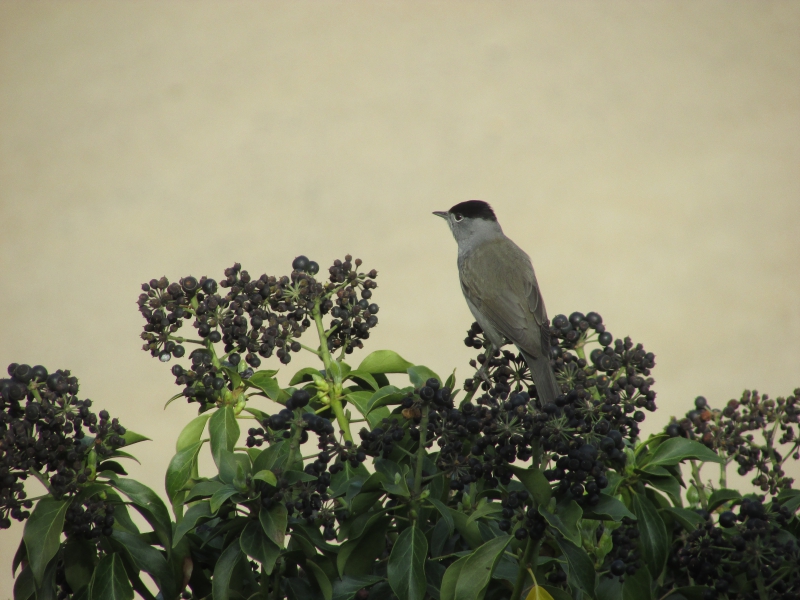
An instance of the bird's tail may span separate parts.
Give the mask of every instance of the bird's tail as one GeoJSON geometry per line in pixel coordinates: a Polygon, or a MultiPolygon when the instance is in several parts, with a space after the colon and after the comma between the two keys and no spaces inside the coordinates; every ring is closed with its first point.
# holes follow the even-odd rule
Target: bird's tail
{"type": "Polygon", "coordinates": [[[561,394],[561,389],[556,379],[552,368],[548,359],[544,357],[540,358],[535,358],[523,351],[523,355],[532,375],[539,397],[543,403],[553,402],[557,396],[561,394]]]}

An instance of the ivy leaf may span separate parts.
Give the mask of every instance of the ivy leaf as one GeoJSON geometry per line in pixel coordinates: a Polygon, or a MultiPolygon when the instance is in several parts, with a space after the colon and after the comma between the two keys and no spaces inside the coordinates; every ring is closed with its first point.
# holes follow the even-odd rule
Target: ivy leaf
{"type": "Polygon", "coordinates": [[[31,515],[25,524],[23,536],[27,550],[27,556],[37,586],[41,585],[45,570],[49,562],[56,554],[60,545],[60,538],[69,501],[65,500],[55,500],[49,496],[38,501],[31,515]]]}
{"type": "Polygon", "coordinates": [[[276,506],[268,510],[262,508],[259,513],[259,518],[263,531],[268,538],[280,548],[284,547],[286,530],[288,521],[288,513],[284,504],[278,503],[276,506]]]}
{"type": "Polygon", "coordinates": [[[217,410],[211,417],[209,423],[209,429],[212,455],[218,470],[221,466],[222,458],[222,451],[233,452],[240,433],[239,427],[232,408],[227,405],[217,410]]]}
{"type": "MultiPolygon", "coordinates": [[[[76,538],[72,538],[67,540],[62,556],[64,564],[64,576],[71,589],[78,590],[89,584],[91,580],[95,565],[97,561],[97,547],[92,543],[88,541],[76,538]]],[[[114,530],[115,535],[121,530],[114,530]]]]}
{"type": "Polygon", "coordinates": [[[543,505],[539,505],[539,512],[547,521],[550,525],[556,529],[566,538],[576,545],[581,545],[581,535],[578,526],[578,522],[582,515],[582,510],[573,499],[569,504],[565,506],[555,514],[548,511],[543,505]]]}
{"type": "Polygon", "coordinates": [[[168,467],[165,478],[165,486],[169,500],[174,503],[176,495],[184,488],[191,478],[197,456],[204,442],[199,441],[175,454],[171,460],[168,467]]]}
{"type": "Polygon", "coordinates": [[[251,478],[254,480],[260,480],[265,482],[273,486],[277,486],[277,479],[273,472],[265,469],[258,472],[251,478]]]}
{"type": "Polygon", "coordinates": [[[541,586],[535,584],[526,597],[526,600],[554,600],[552,595],[546,590],[541,586]]]}
{"type": "Polygon", "coordinates": [[[392,589],[399,598],[410,600],[424,600],[426,594],[427,584],[425,572],[425,561],[428,550],[428,545],[424,533],[416,526],[412,526],[405,529],[398,538],[393,547],[388,561],[387,570],[388,581],[392,589]]]}
{"type": "Polygon", "coordinates": [[[352,600],[357,592],[382,580],[380,577],[369,575],[361,576],[345,576],[333,584],[333,600],[352,600]]]}
{"type": "Polygon", "coordinates": [[[374,390],[378,390],[380,386],[373,376],[369,372],[357,369],[357,370],[352,371],[347,374],[347,379],[354,380],[359,380],[365,383],[374,390]]]}
{"type": "Polygon", "coordinates": [[[612,520],[617,522],[621,521],[623,517],[635,518],[635,515],[619,500],[606,494],[600,494],[600,500],[597,504],[588,506],[583,518],[594,518],[606,520],[612,520]]]}
{"type": "Polygon", "coordinates": [[[632,507],[637,519],[640,533],[640,542],[643,558],[651,573],[657,579],[663,570],[668,554],[670,541],[668,537],[665,525],[656,508],[646,496],[633,493],[632,498],[632,507]]]}
{"type": "Polygon", "coordinates": [[[238,493],[237,489],[232,484],[227,484],[220,488],[211,496],[210,503],[210,509],[212,514],[216,514],[222,505],[230,498],[238,493]]]}
{"type": "Polygon", "coordinates": [[[174,534],[173,547],[177,545],[186,533],[194,529],[201,519],[208,519],[212,517],[213,513],[210,508],[210,501],[203,501],[195,504],[189,508],[181,521],[177,526],[174,534]]]}
{"type": "Polygon", "coordinates": [[[269,371],[259,371],[244,382],[249,385],[258,389],[274,401],[278,401],[281,394],[281,389],[277,380],[267,374],[269,371]]]}
{"type": "Polygon", "coordinates": [[[533,466],[526,468],[513,465],[508,466],[514,474],[525,487],[530,492],[537,504],[546,506],[551,498],[552,490],[549,482],[540,470],[533,466]]]}
{"type": "Polygon", "coordinates": [[[576,545],[567,539],[561,538],[556,540],[568,564],[568,581],[571,587],[580,590],[592,598],[595,598],[595,571],[593,562],[583,548],[576,545]]]}
{"type": "Polygon", "coordinates": [[[142,536],[129,533],[115,529],[111,538],[111,542],[114,549],[127,559],[137,570],[146,572],[152,576],[165,597],[174,597],[178,592],[173,572],[169,569],[167,561],[162,553],[144,540],[142,536]]]}
{"type": "Polygon", "coordinates": [[[134,592],[124,568],[122,559],[119,554],[113,553],[102,558],[95,569],[90,588],[90,599],[95,600],[133,600],[134,592]]]}
{"type": "Polygon", "coordinates": [[[718,489],[712,493],[708,500],[708,507],[707,509],[709,512],[728,502],[742,499],[741,495],[738,491],[729,489],[718,489]]]}
{"type": "Polygon", "coordinates": [[[390,413],[388,409],[384,407],[376,407],[375,411],[370,412],[370,402],[374,396],[380,392],[378,389],[378,392],[362,391],[351,392],[343,398],[354,405],[364,417],[367,418],[371,428],[376,427],[383,419],[388,417],[390,413]]]}
{"type": "Polygon", "coordinates": [[[243,555],[240,544],[234,541],[223,551],[215,565],[212,580],[212,596],[213,600],[229,600],[230,594],[230,584],[234,569],[243,555]]]}
{"type": "Polygon", "coordinates": [[[114,479],[109,483],[129,498],[138,512],[144,517],[153,528],[163,545],[167,548],[171,548],[172,525],[168,510],[162,500],[153,490],[137,481],[130,479],[114,479]]]}
{"type": "Polygon", "coordinates": [[[623,587],[622,600],[653,600],[652,581],[648,568],[644,565],[633,575],[626,575],[623,587]]]}
{"type": "Polygon", "coordinates": [[[374,393],[367,402],[367,412],[369,413],[385,406],[400,404],[402,400],[411,389],[409,388],[400,389],[392,385],[388,385],[381,388],[374,393]]]}
{"type": "Polygon", "coordinates": [[[414,365],[407,361],[394,351],[388,350],[379,350],[371,353],[363,359],[357,370],[373,374],[378,373],[406,373],[408,368],[414,365]]]}
{"type": "Polygon", "coordinates": [[[470,514],[466,522],[467,526],[479,519],[494,513],[500,512],[502,510],[502,506],[498,503],[488,502],[483,499],[481,499],[475,511],[470,514]]]}
{"type": "Polygon", "coordinates": [[[676,437],[668,440],[659,445],[653,454],[649,464],[663,466],[674,465],[686,459],[697,459],[707,462],[721,463],[724,460],[714,452],[699,442],[680,437],[676,437]]]}
{"type": "Polygon", "coordinates": [[[448,567],[443,577],[441,591],[441,600],[482,600],[485,594],[495,568],[512,536],[499,536],[485,543],[468,556],[463,557],[448,567]]]}
{"type": "Polygon", "coordinates": [[[210,413],[204,413],[195,418],[186,425],[181,432],[176,442],[176,452],[179,452],[193,445],[199,441],[205,428],[205,426],[211,415],[210,413]]]}
{"type": "Polygon", "coordinates": [[[129,446],[143,441],[151,441],[151,439],[145,436],[127,429],[125,433],[121,436],[125,441],[125,446],[129,446]]]}
{"type": "Polygon", "coordinates": [[[304,563],[303,568],[312,575],[314,579],[317,583],[323,595],[323,600],[332,600],[333,590],[330,581],[328,577],[322,568],[311,560],[308,560],[304,563]]]}
{"type": "Polygon", "coordinates": [[[661,510],[669,514],[685,528],[689,532],[693,532],[699,527],[705,525],[705,520],[698,514],[692,510],[676,507],[669,507],[661,509],[661,510]]]}
{"type": "Polygon", "coordinates": [[[437,379],[441,383],[441,379],[437,374],[427,367],[423,365],[416,365],[408,368],[407,371],[411,382],[415,388],[420,388],[425,385],[428,379],[433,378],[437,379]]]}
{"type": "Polygon", "coordinates": [[[262,564],[267,575],[271,574],[274,568],[276,562],[282,550],[271,540],[266,535],[259,524],[254,521],[249,521],[242,532],[239,540],[241,549],[246,555],[262,564]]]}

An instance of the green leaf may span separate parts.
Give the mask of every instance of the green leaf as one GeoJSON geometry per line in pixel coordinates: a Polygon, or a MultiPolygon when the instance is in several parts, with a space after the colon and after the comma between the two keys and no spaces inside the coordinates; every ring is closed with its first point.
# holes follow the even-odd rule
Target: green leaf
{"type": "Polygon", "coordinates": [[[630,512],[624,504],[619,500],[611,496],[604,494],[600,494],[600,501],[595,505],[591,506],[587,506],[588,511],[584,513],[584,518],[595,518],[612,520],[617,522],[621,521],[623,517],[635,518],[634,514],[630,512]]]}
{"type": "Polygon", "coordinates": [[[541,471],[533,466],[526,468],[513,465],[508,466],[514,474],[525,487],[530,492],[537,504],[546,506],[548,503],[552,494],[552,490],[550,484],[541,471]]]}
{"type": "Polygon", "coordinates": [[[653,576],[658,579],[665,565],[669,550],[670,541],[663,521],[655,507],[648,498],[640,494],[633,493],[632,498],[632,507],[637,519],[640,533],[640,545],[643,558],[653,576]]]}
{"type": "Polygon", "coordinates": [[[178,593],[177,586],[174,576],[168,565],[167,561],[162,553],[144,540],[142,536],[128,533],[115,529],[111,539],[114,549],[129,560],[137,570],[146,572],[152,576],[165,597],[172,597],[178,593]]]}
{"type": "Polygon", "coordinates": [[[701,516],[692,510],[675,507],[662,508],[661,510],[668,513],[677,521],[689,532],[691,532],[704,525],[706,521],[701,516]]]}
{"type": "Polygon", "coordinates": [[[383,407],[400,404],[411,388],[400,389],[394,386],[390,385],[381,388],[374,393],[367,402],[367,412],[369,413],[383,407]]]}
{"type": "Polygon", "coordinates": [[[258,480],[263,481],[273,486],[277,486],[277,479],[273,472],[265,469],[258,472],[251,478],[254,480],[258,480]]]}
{"type": "MultiPolygon", "coordinates": [[[[499,536],[483,544],[471,554],[467,556],[456,582],[454,600],[482,600],[485,594],[495,568],[512,536],[499,536]]],[[[445,573],[442,585],[442,598],[448,571],[457,563],[453,564],[445,573]]]]}
{"type": "Polygon", "coordinates": [[[201,519],[208,519],[212,517],[213,513],[210,508],[210,501],[202,501],[189,507],[181,522],[177,525],[174,536],[173,547],[177,545],[186,533],[194,529],[201,519]]]}
{"type": "Polygon", "coordinates": [[[168,510],[160,497],[148,487],[132,479],[117,479],[110,482],[115,488],[124,494],[130,499],[137,510],[151,525],[165,547],[171,547],[172,526],[168,510]]]}
{"type": "Polygon", "coordinates": [[[356,391],[348,394],[343,398],[357,408],[360,413],[368,420],[371,429],[378,426],[384,418],[388,418],[390,414],[389,410],[385,407],[379,407],[374,411],[370,413],[369,405],[374,393],[369,391],[356,391]]]}
{"type": "Polygon", "coordinates": [[[466,522],[467,526],[479,519],[501,511],[502,507],[500,504],[486,501],[484,497],[479,503],[475,510],[469,516],[466,522]]]}
{"type": "Polygon", "coordinates": [[[681,506],[682,502],[680,485],[677,479],[672,474],[664,477],[648,476],[647,478],[643,478],[643,481],[655,489],[667,494],[675,505],[681,506]]]}
{"type": "Polygon", "coordinates": [[[454,529],[454,522],[450,511],[442,502],[431,497],[428,497],[426,500],[432,504],[436,508],[440,514],[447,527],[448,535],[452,536],[454,529]]]}
{"type": "Polygon", "coordinates": [[[231,367],[223,366],[222,369],[229,377],[231,381],[234,390],[235,389],[243,386],[243,381],[237,367],[231,367]]]}
{"type": "Polygon", "coordinates": [[[699,442],[680,437],[676,437],[665,441],[655,450],[649,463],[651,465],[674,465],[686,459],[698,459],[705,462],[711,462],[720,463],[724,460],[714,452],[699,442]]]}
{"type": "Polygon", "coordinates": [[[184,502],[188,504],[189,502],[194,501],[199,498],[207,498],[211,496],[219,489],[225,485],[221,482],[207,480],[209,481],[201,481],[196,483],[189,492],[184,502]]]}
{"type": "Polygon", "coordinates": [[[424,534],[416,525],[404,529],[393,546],[388,562],[387,569],[388,580],[392,589],[399,598],[410,600],[424,600],[427,587],[427,582],[425,574],[425,561],[428,550],[428,545],[424,534]]]}
{"type": "Polygon", "coordinates": [[[442,580],[440,591],[440,600],[455,600],[456,596],[456,586],[461,576],[461,574],[468,559],[472,555],[468,555],[460,558],[449,566],[446,570],[442,580]]]}
{"type": "Polygon", "coordinates": [[[623,587],[622,600],[653,600],[652,583],[652,579],[647,567],[638,568],[634,575],[626,575],[623,587]]]}
{"type": "MultiPolygon", "coordinates": [[[[281,395],[282,391],[277,380],[271,377],[264,375],[259,375],[259,373],[266,373],[264,372],[258,372],[246,381],[246,383],[258,389],[269,397],[272,401],[278,401],[281,395]]],[[[294,385],[293,383],[289,385],[294,385]]]]}
{"type": "Polygon", "coordinates": [[[441,379],[437,374],[427,367],[423,365],[416,365],[408,368],[407,371],[411,382],[415,388],[420,388],[425,385],[428,379],[433,378],[437,379],[441,383],[441,379]]]}
{"type": "Polygon", "coordinates": [[[272,470],[276,464],[280,456],[288,454],[289,445],[284,440],[273,444],[263,450],[253,462],[253,471],[257,473],[263,470],[272,470]]]}
{"type": "Polygon", "coordinates": [[[456,529],[468,544],[471,548],[475,549],[479,547],[484,543],[477,523],[472,523],[467,526],[467,516],[461,511],[450,508],[448,508],[456,529]]]}
{"type": "Polygon", "coordinates": [[[352,380],[359,380],[365,383],[374,390],[378,390],[380,387],[378,383],[375,379],[369,372],[360,370],[356,370],[352,371],[347,374],[347,379],[352,380]]]}
{"type": "Polygon", "coordinates": [[[557,542],[568,563],[568,581],[571,587],[579,590],[593,598],[595,597],[595,570],[592,560],[583,548],[576,545],[566,539],[559,538],[557,542]]]}
{"type": "Polygon", "coordinates": [[[550,525],[556,529],[567,539],[576,545],[581,545],[581,535],[578,526],[578,522],[582,515],[582,510],[573,499],[566,506],[554,513],[550,513],[543,505],[539,505],[539,512],[547,521],[550,525]]]}
{"type": "Polygon", "coordinates": [[[26,546],[28,559],[36,584],[40,586],[49,561],[56,555],[60,545],[60,538],[69,501],[65,500],[55,500],[50,497],[45,497],[38,501],[31,515],[25,523],[23,538],[26,546]]]}
{"type": "Polygon", "coordinates": [[[125,441],[125,446],[129,446],[143,441],[151,441],[151,438],[142,435],[130,430],[126,430],[125,434],[121,436],[125,441]]]}
{"type": "Polygon", "coordinates": [[[272,541],[266,536],[259,524],[254,521],[250,521],[245,527],[240,536],[240,544],[242,551],[254,560],[261,563],[266,573],[271,574],[277,560],[282,550],[272,541]]]}
{"type": "MultiPolygon", "coordinates": [[[[92,576],[97,559],[97,549],[96,545],[88,541],[75,538],[67,540],[64,550],[62,554],[64,565],[64,574],[67,582],[72,590],[79,590],[91,582],[92,576]]],[[[115,534],[119,531],[115,529],[115,534]]]]}
{"type": "Polygon", "coordinates": [[[240,467],[243,475],[249,474],[251,470],[251,465],[249,455],[245,453],[232,453],[225,450],[220,451],[219,478],[225,483],[233,483],[236,477],[240,467]]]}
{"type": "Polygon", "coordinates": [[[433,558],[442,556],[445,545],[450,537],[452,536],[452,531],[448,533],[448,527],[445,519],[441,518],[436,523],[431,534],[431,556],[433,558]]]}
{"type": "Polygon", "coordinates": [[[292,377],[289,382],[290,387],[306,382],[311,382],[314,376],[324,377],[324,373],[325,372],[313,367],[306,367],[297,371],[292,377]]]}
{"type": "Polygon", "coordinates": [[[134,596],[133,589],[124,568],[122,559],[119,554],[113,553],[102,558],[95,569],[90,588],[90,594],[91,600],[132,600],[134,596]]]}
{"type": "Polygon", "coordinates": [[[382,580],[382,578],[371,575],[364,575],[362,576],[345,576],[340,580],[336,581],[333,586],[333,600],[352,600],[357,592],[364,588],[368,587],[382,580]]]}
{"type": "Polygon", "coordinates": [[[332,600],[333,590],[329,579],[323,569],[311,560],[307,560],[304,564],[303,567],[307,572],[311,574],[318,585],[323,595],[323,600],[332,600]]]}
{"type": "Polygon", "coordinates": [[[211,417],[209,423],[209,429],[212,455],[218,469],[220,468],[222,452],[224,451],[233,452],[240,433],[239,427],[235,417],[233,409],[228,405],[217,410],[211,417]]]}
{"type": "Polygon", "coordinates": [[[369,373],[407,373],[407,369],[414,365],[407,361],[394,351],[388,350],[379,350],[373,352],[364,358],[358,367],[357,370],[369,373]]]}
{"type": "Polygon", "coordinates": [[[176,495],[181,491],[191,478],[196,459],[203,442],[198,441],[175,454],[170,462],[166,473],[165,482],[165,487],[170,501],[174,502],[176,495]]]}
{"type": "Polygon", "coordinates": [[[534,585],[531,589],[527,596],[525,600],[554,600],[552,595],[543,587],[538,585],[534,585]]]}
{"type": "Polygon", "coordinates": [[[218,489],[211,497],[209,506],[212,514],[216,514],[222,505],[230,498],[238,493],[238,491],[232,484],[226,484],[226,485],[218,489]]]}
{"type": "Polygon", "coordinates": [[[36,588],[32,572],[30,566],[26,566],[17,577],[14,583],[13,592],[13,596],[14,600],[27,600],[35,596],[36,588]]]}
{"type": "Polygon", "coordinates": [[[223,551],[215,565],[212,580],[212,596],[213,600],[229,600],[231,579],[235,568],[243,555],[240,544],[234,541],[223,551]]]}
{"type": "Polygon", "coordinates": [[[366,575],[371,573],[375,561],[381,554],[385,548],[385,534],[390,521],[388,518],[384,517],[377,520],[366,529],[360,538],[347,541],[339,547],[339,554],[337,558],[337,567],[342,575],[366,575]]]}
{"type": "Polygon", "coordinates": [[[176,452],[179,452],[197,443],[201,438],[207,422],[212,414],[204,413],[195,418],[186,425],[181,432],[176,442],[176,452]]]}
{"type": "Polygon", "coordinates": [[[183,397],[183,393],[181,392],[180,392],[171,397],[165,404],[164,409],[165,409],[174,401],[178,399],[183,397]]]}
{"type": "Polygon", "coordinates": [[[259,518],[263,531],[268,538],[280,548],[283,548],[285,543],[285,535],[288,522],[288,513],[284,503],[279,503],[269,510],[262,508],[259,513],[259,518]]]}
{"type": "Polygon", "coordinates": [[[668,596],[664,597],[664,600],[702,600],[704,592],[709,589],[705,586],[686,586],[671,590],[668,596]]]}
{"type": "Polygon", "coordinates": [[[559,588],[549,585],[540,586],[550,593],[554,600],[572,600],[572,596],[566,592],[559,588]]]}
{"type": "Polygon", "coordinates": [[[742,499],[741,495],[738,491],[729,489],[718,489],[712,493],[708,500],[708,511],[712,511],[725,503],[742,499]]]}

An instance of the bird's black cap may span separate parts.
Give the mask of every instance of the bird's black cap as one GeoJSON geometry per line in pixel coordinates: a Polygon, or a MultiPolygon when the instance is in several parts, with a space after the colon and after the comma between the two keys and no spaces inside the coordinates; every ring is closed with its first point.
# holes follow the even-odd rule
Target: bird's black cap
{"type": "Polygon", "coordinates": [[[450,208],[449,212],[453,214],[459,214],[466,218],[470,218],[474,219],[478,218],[491,221],[497,221],[494,211],[488,203],[480,200],[470,200],[458,204],[450,208]]]}

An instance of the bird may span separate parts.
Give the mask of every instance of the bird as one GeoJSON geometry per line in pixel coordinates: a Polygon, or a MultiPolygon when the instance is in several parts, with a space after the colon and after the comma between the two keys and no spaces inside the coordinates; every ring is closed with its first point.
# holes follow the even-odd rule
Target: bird
{"type": "Polygon", "coordinates": [[[528,366],[540,400],[544,403],[552,403],[561,392],[550,362],[549,323],[543,299],[530,258],[524,251],[505,235],[491,206],[482,200],[469,200],[455,205],[447,211],[433,211],[434,214],[446,220],[457,243],[458,249],[457,263],[461,288],[469,309],[494,349],[498,349],[509,339],[522,354],[528,366]]]}

